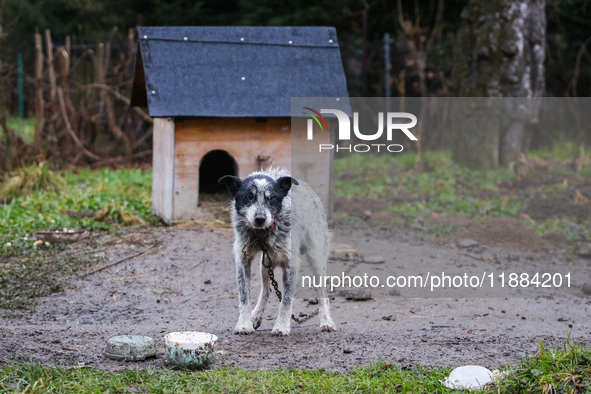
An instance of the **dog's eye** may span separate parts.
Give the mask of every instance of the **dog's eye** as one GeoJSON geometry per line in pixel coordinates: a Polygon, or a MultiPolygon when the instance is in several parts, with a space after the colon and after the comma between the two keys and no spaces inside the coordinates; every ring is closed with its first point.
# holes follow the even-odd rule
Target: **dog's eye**
{"type": "Polygon", "coordinates": [[[253,200],[255,196],[254,193],[250,192],[247,196],[248,199],[252,201],[253,200]]]}
{"type": "Polygon", "coordinates": [[[272,201],[276,200],[276,197],[273,195],[270,195],[266,196],[266,199],[270,201],[272,201]]]}

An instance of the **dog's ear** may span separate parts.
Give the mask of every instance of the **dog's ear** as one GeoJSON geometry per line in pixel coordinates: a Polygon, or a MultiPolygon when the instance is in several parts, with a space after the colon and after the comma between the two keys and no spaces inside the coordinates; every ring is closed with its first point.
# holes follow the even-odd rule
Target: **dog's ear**
{"type": "Polygon", "coordinates": [[[277,182],[281,191],[284,193],[284,197],[288,193],[292,185],[292,183],[296,185],[299,185],[298,181],[294,178],[288,176],[286,177],[282,177],[277,179],[277,182]]]}
{"type": "Polygon", "coordinates": [[[232,197],[235,197],[236,194],[240,188],[242,184],[242,182],[239,177],[227,175],[219,179],[218,182],[220,184],[225,184],[228,190],[232,197]]]}

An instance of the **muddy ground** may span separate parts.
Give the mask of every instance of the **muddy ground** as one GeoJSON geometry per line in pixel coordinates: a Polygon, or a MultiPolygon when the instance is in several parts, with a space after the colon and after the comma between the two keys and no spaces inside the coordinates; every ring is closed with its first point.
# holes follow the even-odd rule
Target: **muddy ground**
{"type": "MultiPolygon", "coordinates": [[[[371,219],[365,227],[340,225],[334,227],[334,241],[356,246],[362,256],[379,255],[385,258],[385,264],[372,265],[362,261],[332,260],[329,267],[351,273],[372,272],[380,274],[401,267],[444,262],[446,269],[503,270],[523,271],[538,267],[552,268],[556,272],[572,272],[575,279],[571,289],[545,289],[535,298],[524,298],[522,293],[508,290],[504,298],[476,298],[454,297],[442,298],[406,297],[395,292],[364,301],[347,300],[341,293],[333,293],[332,311],[338,332],[320,333],[316,317],[302,324],[292,323],[292,334],[287,337],[275,337],[271,333],[278,302],[272,297],[265,313],[266,319],[254,335],[234,336],[233,330],[239,312],[231,245],[233,236],[230,228],[219,220],[160,228],[135,230],[122,234],[101,235],[99,244],[108,245],[96,252],[103,261],[100,266],[91,267],[88,272],[142,252],[157,244],[146,253],[85,277],[69,278],[69,290],[40,299],[34,310],[19,316],[10,311],[0,311],[0,361],[25,360],[116,370],[137,366],[169,368],[164,356],[163,337],[167,332],[185,330],[207,331],[219,337],[219,351],[214,367],[230,366],[248,369],[315,368],[343,371],[382,360],[406,367],[477,364],[494,368],[514,362],[538,350],[540,343],[562,345],[566,338],[591,346],[591,298],[581,291],[581,284],[591,280],[591,263],[532,235],[516,221],[489,223],[464,223],[465,232],[436,238],[418,230],[410,232],[371,225],[371,219]],[[101,354],[109,337],[126,334],[147,335],[156,338],[159,348],[158,357],[141,362],[120,362],[107,359],[101,354]],[[456,241],[471,234],[481,244],[468,249],[457,248],[456,241]]],[[[300,297],[295,303],[294,314],[311,313],[317,307],[300,297]]],[[[253,295],[258,293],[258,273],[254,268],[253,295]]]]}

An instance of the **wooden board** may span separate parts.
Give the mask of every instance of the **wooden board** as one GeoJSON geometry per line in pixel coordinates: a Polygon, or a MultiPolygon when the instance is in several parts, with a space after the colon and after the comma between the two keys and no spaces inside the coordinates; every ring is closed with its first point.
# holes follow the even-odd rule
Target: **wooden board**
{"type": "Polygon", "coordinates": [[[199,167],[205,154],[213,150],[224,150],[234,158],[238,167],[238,176],[243,178],[252,172],[260,169],[260,164],[257,159],[259,155],[269,157],[269,161],[263,164],[265,168],[271,165],[291,169],[291,145],[290,118],[270,118],[265,122],[258,122],[253,118],[230,118],[198,119],[192,118],[176,122],[175,145],[174,211],[173,219],[195,219],[200,217],[198,196],[199,186],[199,167]]]}
{"type": "Polygon", "coordinates": [[[307,140],[307,119],[303,118],[294,118],[292,122],[292,134],[291,138],[292,146],[292,155],[291,159],[292,169],[292,173],[296,178],[305,180],[319,196],[329,217],[332,215],[332,209],[333,201],[332,197],[333,189],[333,160],[334,154],[332,150],[319,152],[319,144],[331,144],[334,136],[334,130],[335,126],[328,119],[329,132],[315,132],[313,140],[307,140]]]}
{"type": "Polygon", "coordinates": [[[167,118],[154,118],[153,149],[153,165],[152,198],[153,212],[164,219],[168,223],[172,220],[173,212],[174,161],[174,141],[175,125],[173,121],[167,118]]]}

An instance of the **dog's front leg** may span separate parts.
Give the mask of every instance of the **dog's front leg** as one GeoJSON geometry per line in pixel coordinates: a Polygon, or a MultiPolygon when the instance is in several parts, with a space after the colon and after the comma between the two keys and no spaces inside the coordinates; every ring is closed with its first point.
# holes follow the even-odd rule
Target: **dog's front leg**
{"type": "Polygon", "coordinates": [[[297,264],[290,264],[283,267],[283,290],[282,300],[279,306],[279,314],[273,329],[271,333],[278,335],[286,336],[290,334],[290,321],[292,313],[294,288],[297,275],[297,264]]]}
{"type": "Polygon", "coordinates": [[[250,281],[252,256],[247,256],[242,253],[240,246],[235,245],[235,251],[236,269],[239,299],[239,318],[235,328],[235,334],[250,334],[254,332],[254,328],[251,319],[250,288],[250,281]]]}
{"type": "Polygon", "coordinates": [[[270,278],[268,273],[268,269],[264,267],[261,262],[261,280],[262,282],[261,289],[257,303],[252,314],[252,321],[254,329],[256,329],[260,327],[262,320],[262,316],[270,294],[271,288],[270,278]]]}

